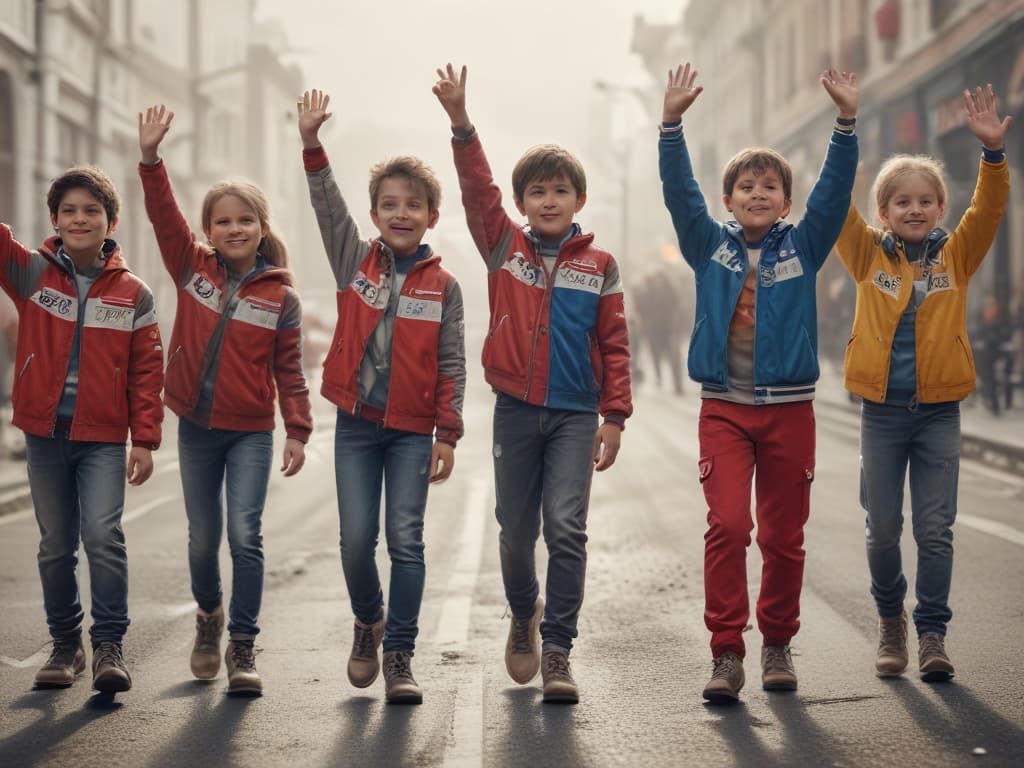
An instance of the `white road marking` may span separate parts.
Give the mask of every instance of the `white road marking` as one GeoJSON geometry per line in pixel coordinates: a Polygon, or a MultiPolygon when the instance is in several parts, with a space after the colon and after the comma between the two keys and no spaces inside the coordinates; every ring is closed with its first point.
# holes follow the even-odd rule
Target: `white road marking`
{"type": "Polygon", "coordinates": [[[34,517],[34,509],[30,507],[30,508],[16,513],[0,516],[0,526],[5,525],[34,517]]]}
{"type": "Polygon", "coordinates": [[[1002,523],[970,515],[961,514],[957,513],[956,522],[977,530],[1003,539],[1016,545],[1024,546],[1024,532],[1002,523]]]}
{"type": "Polygon", "coordinates": [[[19,660],[6,656],[0,655],[0,664],[20,669],[35,666],[39,666],[49,658],[49,652],[50,644],[48,644],[32,655],[23,660],[19,660]]]}
{"type": "MultiPolygon", "coordinates": [[[[472,605],[472,591],[478,579],[482,557],[483,539],[488,517],[486,504],[490,494],[491,485],[489,481],[477,477],[470,486],[465,507],[461,537],[456,551],[458,556],[450,575],[435,642],[465,650],[469,643],[469,622],[472,605]]],[[[483,736],[483,676],[481,665],[470,659],[466,667],[466,678],[456,691],[451,732],[443,763],[446,768],[475,768],[481,764],[483,736]]]]}

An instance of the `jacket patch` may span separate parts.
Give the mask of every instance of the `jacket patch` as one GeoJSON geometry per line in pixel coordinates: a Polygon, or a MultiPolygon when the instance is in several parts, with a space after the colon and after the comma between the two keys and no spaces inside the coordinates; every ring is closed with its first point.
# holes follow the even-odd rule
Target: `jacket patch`
{"type": "Polygon", "coordinates": [[[898,298],[902,280],[900,275],[890,275],[883,270],[879,269],[875,274],[872,281],[875,288],[884,293],[894,298],[898,298]]]}
{"type": "Polygon", "coordinates": [[[232,319],[256,326],[273,330],[277,328],[281,310],[281,304],[256,297],[249,296],[241,299],[238,304],[232,319]]]}
{"type": "Polygon", "coordinates": [[[443,303],[438,301],[401,296],[398,302],[396,317],[417,320],[421,320],[440,323],[442,318],[443,303]]]}
{"type": "Polygon", "coordinates": [[[222,292],[213,282],[209,280],[205,274],[200,273],[193,276],[185,287],[185,292],[191,296],[202,305],[214,311],[219,312],[222,292]]]}
{"type": "Polygon", "coordinates": [[[585,291],[591,293],[600,294],[604,276],[578,270],[573,266],[571,261],[560,266],[555,279],[554,287],[585,291]]]}
{"type": "Polygon", "coordinates": [[[31,296],[31,300],[47,312],[55,317],[73,322],[77,321],[77,312],[78,304],[77,297],[67,295],[48,287],[43,287],[31,296]]]}
{"type": "Polygon", "coordinates": [[[517,251],[512,254],[505,262],[501,268],[511,273],[514,278],[528,286],[544,286],[543,273],[534,265],[527,260],[522,253],[517,251]]]}
{"type": "Polygon", "coordinates": [[[759,267],[760,282],[765,287],[769,287],[777,283],[802,276],[804,272],[801,262],[792,252],[780,250],[780,258],[772,268],[761,263],[759,267]],[[789,258],[782,258],[787,254],[791,254],[789,258]]]}
{"type": "Polygon", "coordinates": [[[724,241],[711,256],[711,261],[715,262],[729,270],[737,273],[743,271],[743,268],[739,254],[735,249],[731,247],[729,241],[724,241]]]}
{"type": "Polygon", "coordinates": [[[372,282],[362,270],[358,270],[349,286],[360,298],[366,304],[371,307],[378,309],[385,307],[387,302],[388,292],[386,286],[376,284],[372,282]]]}
{"type": "Polygon", "coordinates": [[[124,306],[123,301],[120,297],[101,297],[88,299],[84,316],[84,327],[103,328],[122,331],[132,331],[134,326],[135,309],[132,305],[124,306]]]}
{"type": "Polygon", "coordinates": [[[928,274],[927,287],[927,294],[945,291],[956,290],[957,286],[953,275],[948,272],[933,273],[928,274]]]}

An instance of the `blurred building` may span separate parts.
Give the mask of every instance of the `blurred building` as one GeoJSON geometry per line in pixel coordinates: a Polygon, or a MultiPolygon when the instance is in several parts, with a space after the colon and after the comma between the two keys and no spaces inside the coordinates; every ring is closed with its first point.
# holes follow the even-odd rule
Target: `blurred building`
{"type": "MultiPolygon", "coordinates": [[[[794,221],[802,214],[802,207],[822,161],[835,110],[816,78],[828,66],[858,73],[860,103],[857,131],[860,138],[862,166],[854,193],[855,201],[869,217],[876,207],[869,199],[870,186],[881,162],[895,152],[927,153],[945,163],[950,194],[945,225],[952,228],[969,204],[977,175],[980,147],[964,124],[963,90],[978,84],[993,83],[1002,112],[1024,117],[1024,0],[731,0],[726,14],[720,0],[690,0],[677,24],[664,28],[637,22],[633,43],[654,78],[663,83],[665,70],[680,62],[693,61],[706,88],[695,108],[686,117],[688,142],[698,177],[713,213],[722,216],[720,176],[725,162],[742,147],[760,144],[774,147],[787,156],[794,168],[794,221]]],[[[1018,194],[1024,180],[1024,133],[1019,122],[1010,129],[1007,148],[1013,193],[1000,232],[977,277],[970,295],[972,314],[984,295],[992,292],[1004,307],[1012,306],[1011,290],[1024,274],[1024,196],[1018,194]]]]}
{"type": "Polygon", "coordinates": [[[304,200],[305,184],[295,127],[295,99],[302,91],[303,76],[298,67],[284,63],[287,47],[281,27],[256,23],[254,0],[166,2],[162,0],[6,0],[0,4],[0,220],[10,224],[19,240],[35,247],[51,230],[44,197],[52,179],[71,164],[94,163],[111,175],[122,194],[123,208],[116,239],[123,245],[129,263],[156,291],[161,322],[169,325],[175,307],[175,290],[166,278],[144,208],[136,169],[138,161],[137,114],[149,105],[164,103],[177,114],[162,148],[181,208],[198,233],[201,198],[214,181],[230,176],[247,176],[268,193],[275,225],[293,251],[319,247],[318,237],[298,200],[304,200]]]}

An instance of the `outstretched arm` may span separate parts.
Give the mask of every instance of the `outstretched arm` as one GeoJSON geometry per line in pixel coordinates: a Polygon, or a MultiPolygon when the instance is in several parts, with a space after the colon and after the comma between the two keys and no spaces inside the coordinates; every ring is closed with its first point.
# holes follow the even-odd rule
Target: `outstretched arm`
{"type": "Polygon", "coordinates": [[[964,90],[964,96],[967,114],[966,119],[968,128],[982,143],[985,148],[994,151],[1003,149],[1005,145],[1005,135],[1013,120],[1009,115],[1000,120],[998,114],[998,101],[991,84],[988,84],[984,92],[981,86],[977,86],[973,95],[969,90],[964,90]]]}
{"type": "Polygon", "coordinates": [[[139,141],[142,158],[142,162],[147,165],[152,165],[158,162],[159,158],[158,152],[159,146],[169,129],[174,117],[174,112],[168,111],[164,105],[160,104],[147,108],[144,118],[142,111],[138,113],[139,141]]]}
{"type": "Polygon", "coordinates": [[[321,91],[315,89],[311,91],[305,91],[301,100],[297,102],[298,122],[298,128],[304,149],[314,149],[322,145],[317,135],[320,128],[333,114],[326,111],[329,103],[329,95],[321,91]]]}
{"type": "Polygon", "coordinates": [[[464,64],[457,76],[453,65],[449,62],[444,70],[437,68],[439,79],[432,90],[449,117],[453,131],[460,133],[468,132],[472,127],[466,107],[466,88],[467,68],[464,64]]]}

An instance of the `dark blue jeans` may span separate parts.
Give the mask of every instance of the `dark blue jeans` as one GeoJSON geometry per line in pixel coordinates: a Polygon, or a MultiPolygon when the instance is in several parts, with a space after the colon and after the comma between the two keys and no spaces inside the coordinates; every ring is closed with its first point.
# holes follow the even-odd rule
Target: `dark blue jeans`
{"type": "Polygon", "coordinates": [[[535,545],[542,529],[548,551],[545,613],[540,629],[544,647],[570,651],[577,632],[577,621],[583,598],[586,563],[586,524],[593,465],[594,440],[597,428],[597,413],[540,408],[499,393],[495,405],[493,428],[493,456],[495,473],[496,515],[500,528],[500,559],[506,595],[513,615],[519,618],[531,617],[539,590],[535,561],[535,545]]]}
{"type": "Polygon", "coordinates": [[[266,498],[272,461],[273,438],[271,431],[247,432],[204,428],[182,418],[178,430],[180,470],[189,527],[188,551],[192,593],[200,608],[211,612],[223,603],[218,557],[224,526],[224,511],[222,496],[226,496],[228,541],[232,560],[232,594],[228,615],[228,630],[232,633],[256,635],[259,631],[258,622],[263,590],[264,558],[262,547],[261,520],[266,498]]]}
{"type": "Polygon", "coordinates": [[[375,555],[379,536],[382,483],[385,496],[384,515],[387,546],[391,564],[391,576],[383,647],[385,651],[414,651],[418,629],[418,618],[425,582],[423,531],[433,440],[432,436],[388,428],[338,410],[336,423],[335,462],[340,529],[340,550],[343,569],[354,615],[363,623],[373,623],[381,617],[384,601],[375,555]]]}
{"type": "Polygon", "coordinates": [[[867,514],[866,540],[872,592],[880,616],[891,617],[901,614],[908,584],[902,570],[900,541],[903,525],[904,480],[909,466],[912,526],[917,547],[916,606],[912,614],[918,634],[934,632],[944,635],[952,614],[948,604],[953,562],[953,524],[956,518],[960,448],[960,402],[919,405],[913,409],[864,401],[862,408],[861,437],[861,505],[867,514]]]}
{"type": "Polygon", "coordinates": [[[26,434],[26,449],[29,481],[40,535],[38,562],[48,626],[52,638],[74,638],[80,636],[84,616],[76,574],[80,539],[87,555],[91,585],[92,645],[108,640],[120,643],[129,623],[127,604],[128,576],[125,538],[122,526],[126,475],[126,454],[124,444],[71,441],[67,431],[58,431],[52,439],[26,434]]]}

